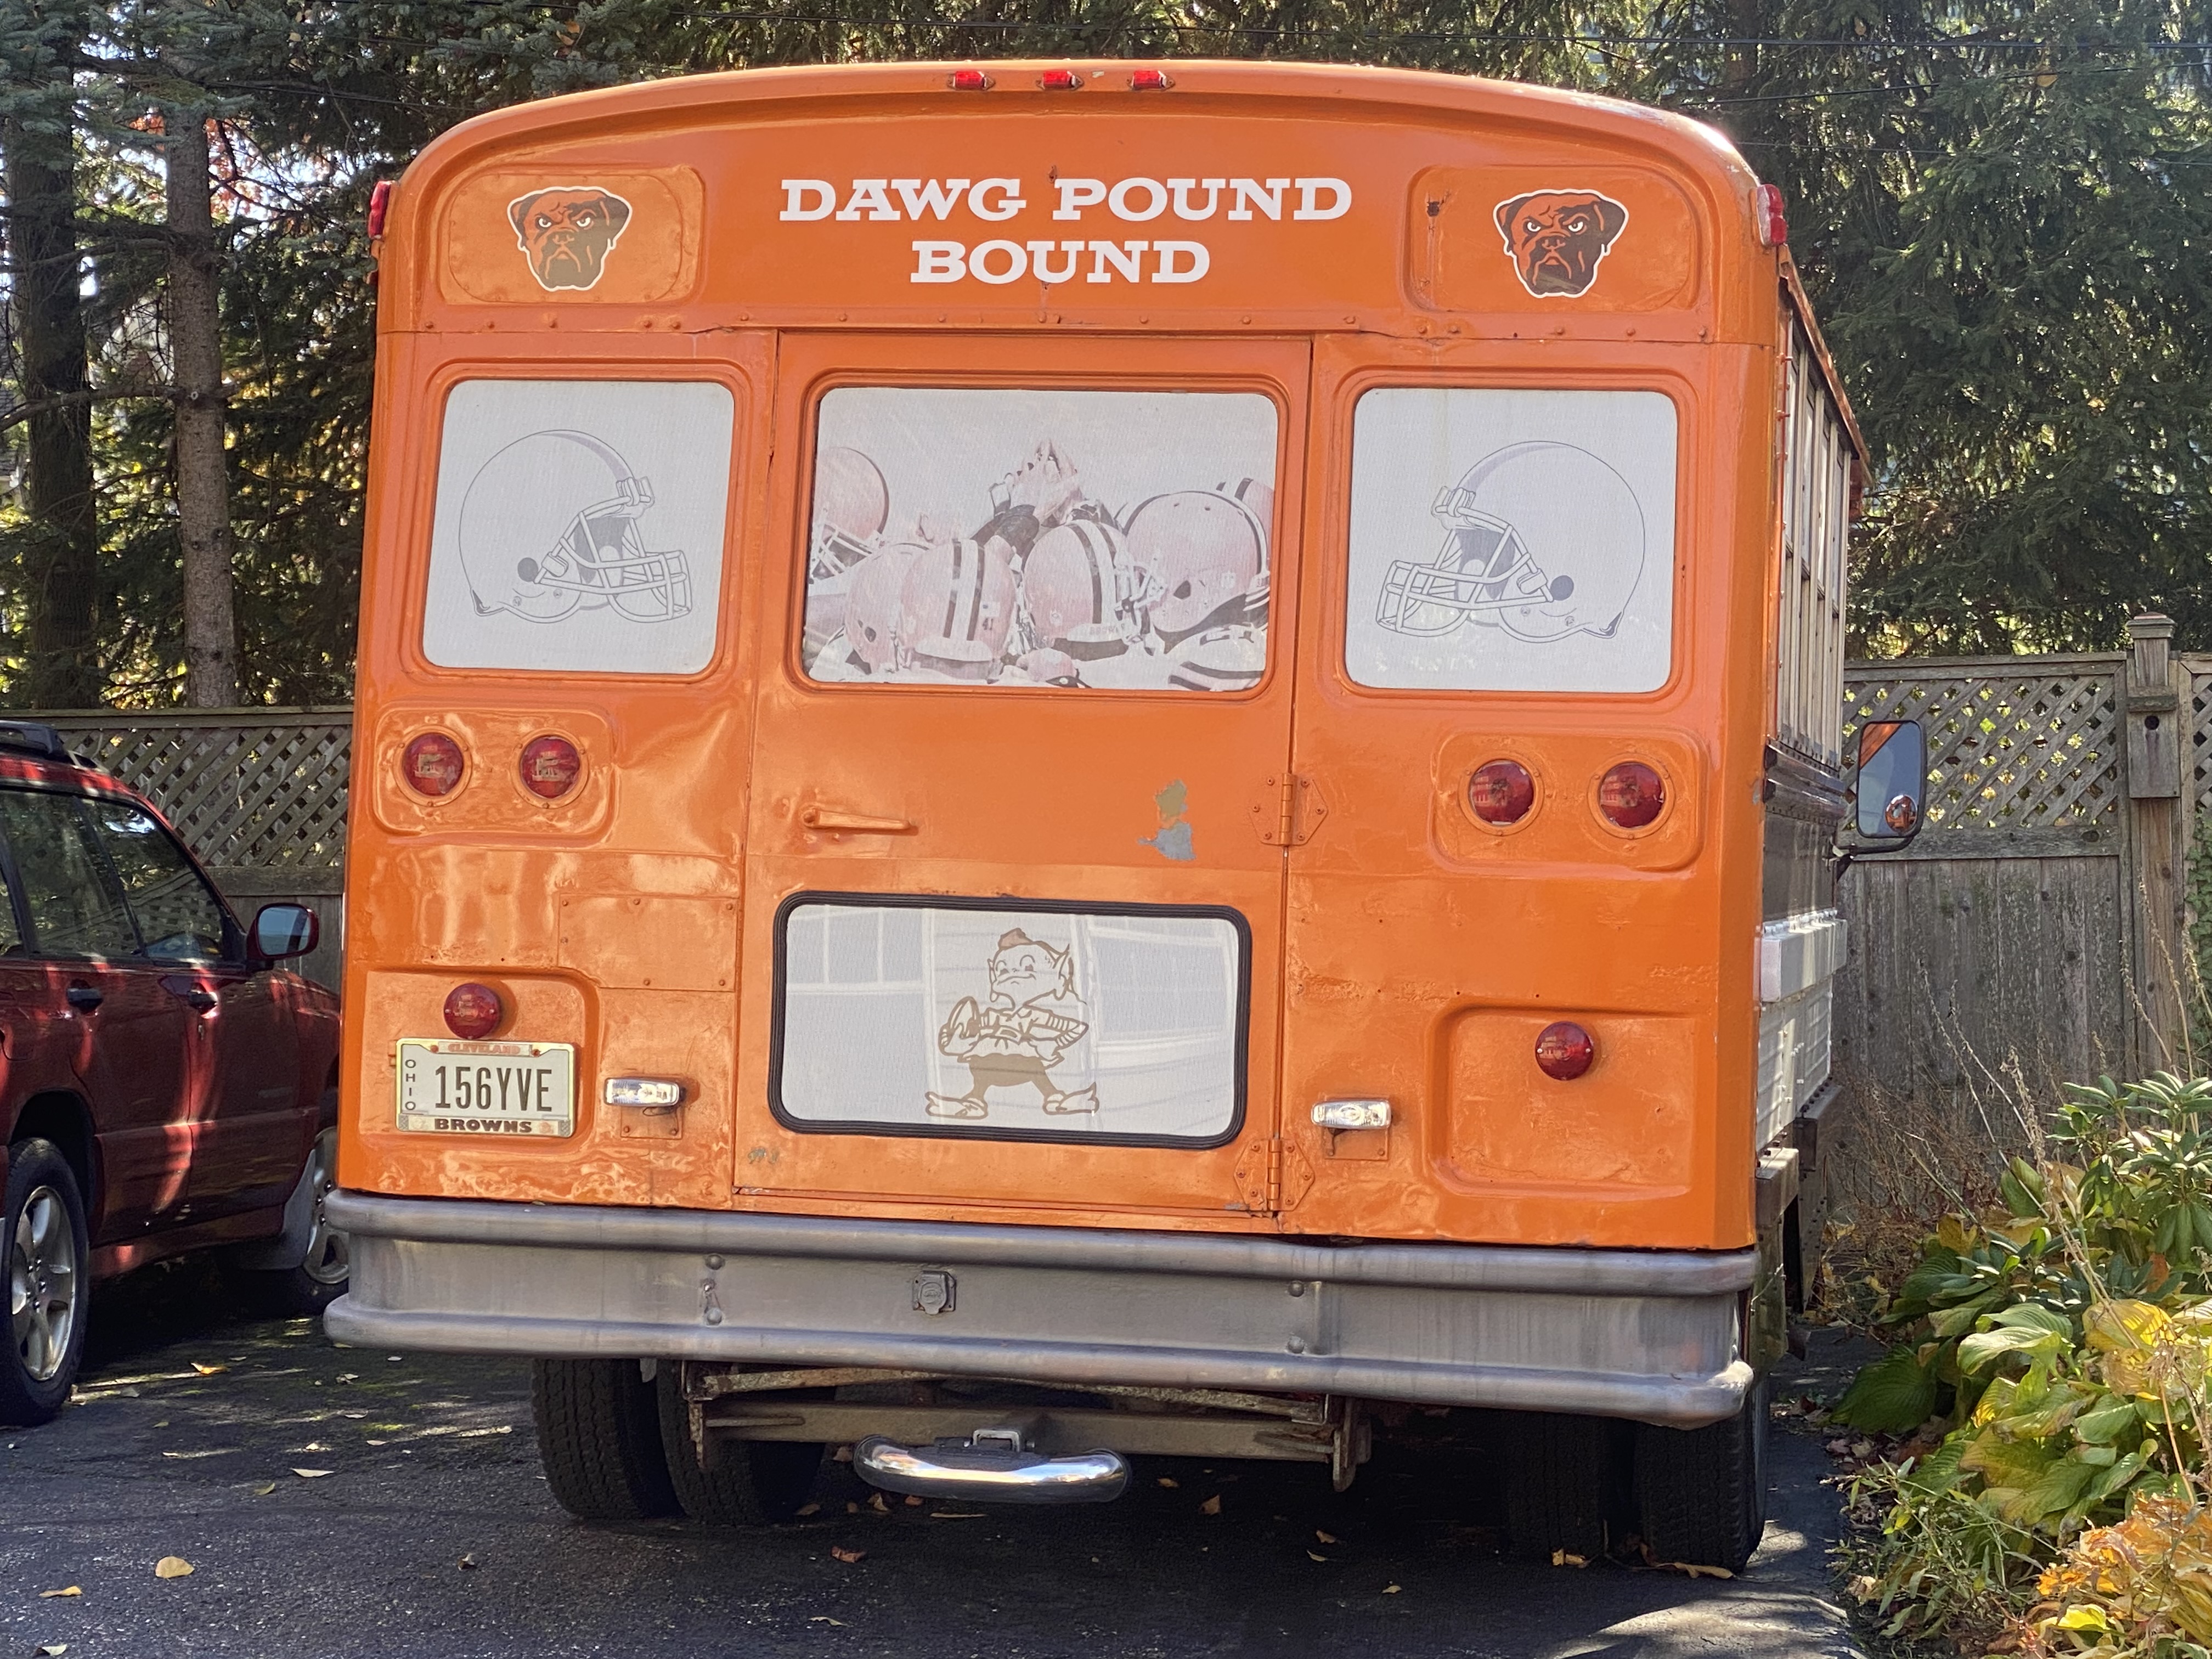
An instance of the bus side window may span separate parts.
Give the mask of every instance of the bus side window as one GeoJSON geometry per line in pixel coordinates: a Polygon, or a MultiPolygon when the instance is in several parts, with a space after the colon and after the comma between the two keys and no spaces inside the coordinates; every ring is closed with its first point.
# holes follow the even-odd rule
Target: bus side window
{"type": "Polygon", "coordinates": [[[483,380],[457,384],[446,400],[422,637],[424,656],[441,667],[672,675],[704,670],[714,651],[734,422],[734,399],[726,386],[713,382],[483,380]]]}
{"type": "Polygon", "coordinates": [[[1677,418],[1672,400],[1657,392],[1399,387],[1367,391],[1355,408],[1346,655],[1351,678],[1364,686],[1438,690],[1638,693],[1659,689],[1671,671],[1677,418]]]}

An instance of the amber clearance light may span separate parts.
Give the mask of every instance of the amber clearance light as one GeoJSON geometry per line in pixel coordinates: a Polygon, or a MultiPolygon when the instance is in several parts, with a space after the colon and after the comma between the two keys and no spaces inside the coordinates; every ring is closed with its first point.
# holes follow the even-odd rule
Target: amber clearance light
{"type": "Polygon", "coordinates": [[[558,799],[574,790],[580,778],[582,760],[574,745],[564,738],[548,734],[534,738],[522,749],[520,763],[521,781],[526,790],[544,799],[558,799]]]}
{"type": "Polygon", "coordinates": [[[499,1029],[506,1012],[501,998],[493,988],[477,982],[465,982],[455,987],[445,999],[442,1012],[446,1024],[456,1036],[472,1041],[489,1037],[499,1029]]]}
{"type": "Polygon", "coordinates": [[[1594,1041],[1585,1030],[1571,1021],[1559,1021],[1547,1026],[1538,1036],[1534,1051],[1539,1067],[1549,1077],[1562,1081],[1577,1079],[1587,1072],[1595,1058],[1594,1041]]]}
{"type": "Polygon", "coordinates": [[[447,796],[460,785],[465,771],[464,756],[459,744],[447,733],[434,731],[421,732],[408,742],[403,752],[401,768],[404,781],[417,793],[434,799],[447,796]]]}

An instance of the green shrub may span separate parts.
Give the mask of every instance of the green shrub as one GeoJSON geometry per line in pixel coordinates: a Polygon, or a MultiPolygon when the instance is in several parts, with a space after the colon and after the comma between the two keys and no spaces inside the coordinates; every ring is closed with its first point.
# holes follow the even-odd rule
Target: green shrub
{"type": "Polygon", "coordinates": [[[2156,1535],[2197,1538],[2203,1510],[2208,1377],[2212,1364],[2212,1081],[2160,1075],[2139,1083],[2070,1088],[2040,1165],[2014,1158],[2001,1181],[2002,1208],[1977,1218],[1946,1218],[1881,1316],[1894,1346],[1857,1376],[1833,1418],[1861,1431],[1914,1437],[1899,1454],[1854,1476],[1849,1495],[1863,1528],[1846,1548],[1855,1593],[1893,1637],[1987,1642],[2009,1628],[2012,1646],[2052,1653],[2182,1655],[2194,1634],[2171,1613],[2190,1600],[2142,1587],[2197,1582],[2163,1566],[2136,1572],[2128,1594],[2103,1592],[2128,1575],[2075,1560],[2081,1550],[2138,1553],[2146,1516],[2164,1516],[2156,1535]]]}

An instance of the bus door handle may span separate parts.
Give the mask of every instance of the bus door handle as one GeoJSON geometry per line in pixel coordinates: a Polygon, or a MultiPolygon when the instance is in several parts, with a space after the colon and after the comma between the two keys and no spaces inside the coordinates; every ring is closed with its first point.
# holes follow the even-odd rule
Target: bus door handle
{"type": "Polygon", "coordinates": [[[800,811],[799,822],[806,830],[829,832],[893,835],[913,834],[918,827],[914,823],[900,818],[861,814],[811,805],[800,811]]]}

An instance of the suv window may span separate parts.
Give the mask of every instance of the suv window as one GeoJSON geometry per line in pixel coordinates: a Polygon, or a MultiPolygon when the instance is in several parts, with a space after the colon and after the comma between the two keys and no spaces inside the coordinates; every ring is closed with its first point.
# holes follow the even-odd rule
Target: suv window
{"type": "Polygon", "coordinates": [[[225,918],[221,904],[178,845],[150,815],[120,802],[94,801],[87,805],[99,842],[118,877],[143,943],[141,955],[160,961],[198,963],[221,960],[225,955],[225,918]]]}
{"type": "Polygon", "coordinates": [[[0,835],[5,835],[21,880],[36,951],[42,956],[69,957],[124,957],[136,954],[139,942],[114,876],[98,854],[78,797],[17,790],[0,790],[0,835]]]}
{"type": "Polygon", "coordinates": [[[12,890],[3,872],[0,872],[0,956],[20,957],[27,954],[26,943],[17,923],[12,890]]]}

